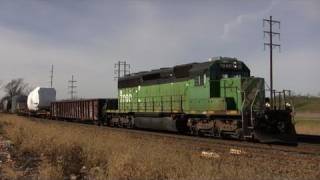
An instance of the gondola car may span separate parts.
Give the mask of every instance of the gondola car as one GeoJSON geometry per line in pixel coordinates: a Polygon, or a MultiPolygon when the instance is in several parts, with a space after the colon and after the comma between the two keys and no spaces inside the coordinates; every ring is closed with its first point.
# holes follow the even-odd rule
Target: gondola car
{"type": "Polygon", "coordinates": [[[118,103],[117,99],[75,99],[71,100],[65,100],[55,101],[51,103],[50,113],[52,119],[56,119],[73,121],[84,122],[90,122],[95,124],[99,124],[103,121],[100,120],[103,119],[103,109],[117,109],[118,107],[118,103]]]}

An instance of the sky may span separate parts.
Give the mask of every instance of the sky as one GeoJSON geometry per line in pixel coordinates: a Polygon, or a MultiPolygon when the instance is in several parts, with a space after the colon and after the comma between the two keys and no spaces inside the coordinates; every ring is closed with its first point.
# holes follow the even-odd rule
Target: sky
{"type": "Polygon", "coordinates": [[[272,15],[274,19],[281,21],[280,29],[276,26],[274,30],[281,33],[281,39],[275,38],[275,43],[281,44],[281,51],[274,49],[274,89],[292,89],[295,93],[312,94],[317,95],[320,91],[320,23],[320,0],[275,0],[271,1],[259,0],[203,0],[199,1],[193,0],[81,0],[0,0],[0,81],[4,84],[14,78],[22,78],[33,87],[50,87],[50,74],[51,64],[54,64],[54,86],[57,91],[58,100],[68,98],[68,82],[73,74],[77,82],[77,96],[83,98],[101,98],[117,96],[117,83],[114,79],[114,64],[120,60],[124,60],[131,64],[131,72],[136,72],[194,62],[205,62],[212,56],[235,57],[245,62],[249,66],[253,76],[264,77],[269,83],[269,51],[264,49],[263,43],[268,41],[268,37],[263,37],[263,26],[262,19],[272,15]]]}

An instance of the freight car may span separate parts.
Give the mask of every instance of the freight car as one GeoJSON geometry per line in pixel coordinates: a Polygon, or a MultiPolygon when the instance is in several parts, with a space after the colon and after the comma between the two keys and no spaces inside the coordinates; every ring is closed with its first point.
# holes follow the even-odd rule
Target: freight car
{"type": "Polygon", "coordinates": [[[103,109],[110,109],[110,110],[119,108],[118,107],[118,103],[117,99],[82,99],[78,100],[72,100],[56,101],[51,103],[50,113],[52,119],[59,119],[75,121],[88,122],[98,123],[99,124],[103,118],[103,109]]]}
{"type": "Polygon", "coordinates": [[[16,95],[11,98],[9,97],[5,97],[1,102],[1,111],[3,112],[10,113],[14,113],[21,114],[19,113],[23,112],[27,111],[27,96],[23,95],[16,95]]]}
{"type": "Polygon", "coordinates": [[[274,100],[270,102],[266,100],[265,94],[266,92],[263,78],[253,77],[250,74],[250,70],[245,63],[234,58],[220,57],[215,59],[213,58],[206,62],[185,64],[167,68],[163,68],[127,75],[118,80],[118,110],[105,110],[105,120],[108,125],[124,127],[133,127],[187,133],[195,135],[204,135],[220,137],[228,137],[242,139],[258,140],[263,142],[284,141],[294,141],[295,131],[292,121],[292,111],[289,106],[289,100],[286,91],[278,93],[279,101],[274,100]]]}
{"type": "Polygon", "coordinates": [[[12,100],[11,113],[23,114],[28,111],[27,108],[27,96],[23,95],[17,95],[13,97],[12,100]]]}
{"type": "Polygon", "coordinates": [[[1,103],[1,107],[2,111],[3,112],[7,113],[10,112],[11,106],[11,102],[10,98],[6,97],[8,98],[3,99],[1,103]]]}
{"type": "Polygon", "coordinates": [[[55,101],[56,99],[56,90],[53,88],[51,88],[37,87],[29,93],[27,100],[27,104],[28,110],[26,113],[27,114],[40,117],[50,117],[50,108],[51,102],[55,101]]]}

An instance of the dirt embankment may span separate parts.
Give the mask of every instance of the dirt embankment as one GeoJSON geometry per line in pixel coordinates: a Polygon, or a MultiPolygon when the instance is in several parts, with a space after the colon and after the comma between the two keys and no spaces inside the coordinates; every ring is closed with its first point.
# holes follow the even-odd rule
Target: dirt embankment
{"type": "MultiPolygon", "coordinates": [[[[93,126],[82,126],[70,123],[46,123],[12,115],[6,115],[0,114],[1,136],[10,139],[10,147],[7,151],[11,153],[12,160],[17,162],[7,170],[1,167],[0,171],[3,177],[25,178],[52,179],[165,179],[320,179],[320,155],[313,155],[295,154],[272,151],[272,153],[260,154],[256,150],[236,147],[231,147],[222,148],[218,146],[207,149],[199,148],[197,142],[182,142],[173,138],[149,136],[109,130],[93,126]],[[19,169],[20,165],[26,164],[25,168],[19,169]]],[[[10,165],[8,162],[5,166],[10,165]]]]}

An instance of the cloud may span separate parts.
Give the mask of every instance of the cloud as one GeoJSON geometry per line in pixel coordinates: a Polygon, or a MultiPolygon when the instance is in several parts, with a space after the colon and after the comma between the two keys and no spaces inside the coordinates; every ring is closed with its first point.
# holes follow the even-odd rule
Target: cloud
{"type": "Polygon", "coordinates": [[[301,9],[303,11],[300,11],[301,15],[311,20],[315,20],[315,21],[319,22],[320,10],[319,12],[320,2],[319,0],[309,0],[307,1],[293,1],[292,4],[293,7],[301,9]]]}
{"type": "MultiPolygon", "coordinates": [[[[67,84],[73,73],[78,83],[78,96],[83,97],[115,97],[117,84],[113,79],[114,63],[119,60],[126,60],[131,64],[133,72],[141,71],[197,61],[205,61],[212,56],[226,56],[237,57],[247,63],[255,76],[268,77],[268,54],[263,51],[262,26],[262,18],[276,11],[275,17],[285,19],[283,28],[285,32],[282,40],[284,52],[276,56],[277,62],[277,67],[287,68],[288,63],[293,69],[298,70],[302,63],[297,58],[301,59],[304,51],[306,59],[315,59],[320,56],[316,48],[320,46],[318,40],[309,34],[314,27],[319,28],[319,23],[309,22],[304,22],[303,27],[292,28],[296,23],[297,14],[292,13],[298,11],[303,14],[305,10],[296,9],[294,5],[283,2],[274,1],[270,4],[252,3],[248,6],[243,3],[217,2],[212,1],[181,3],[176,2],[172,4],[162,2],[140,1],[120,2],[114,1],[82,1],[78,4],[61,2],[47,1],[43,4],[36,1],[26,6],[10,1],[5,5],[0,3],[0,78],[5,82],[17,77],[23,77],[34,86],[48,86],[51,63],[55,66],[54,84],[57,89],[59,98],[69,98],[67,84]]],[[[277,77],[287,77],[295,79],[309,78],[314,80],[319,75],[314,68],[318,63],[311,60],[307,67],[313,69],[309,72],[306,68],[302,68],[306,73],[300,75],[294,72],[277,70],[277,77]]],[[[277,80],[277,87],[288,87],[302,91],[308,91],[313,92],[320,89],[319,85],[308,85],[309,81],[303,81],[303,88],[294,82],[281,78],[277,80]]]]}
{"type": "Polygon", "coordinates": [[[229,37],[230,39],[230,34],[244,24],[249,22],[256,21],[261,19],[269,13],[278,3],[278,1],[273,0],[267,7],[257,12],[253,12],[242,14],[239,15],[232,20],[228,22],[223,25],[224,28],[223,33],[221,36],[222,39],[227,40],[229,37]]]}
{"type": "Polygon", "coordinates": [[[65,83],[72,74],[76,74],[78,71],[86,72],[84,66],[88,66],[88,60],[93,57],[96,58],[88,53],[84,53],[75,49],[55,46],[34,39],[31,35],[2,28],[0,28],[0,65],[1,69],[0,73],[1,79],[5,82],[11,81],[10,79],[22,77],[33,86],[49,86],[49,71],[52,63],[56,66],[55,77],[55,85],[60,88],[58,94],[62,97],[66,97],[66,91],[67,83],[65,83]]]}

